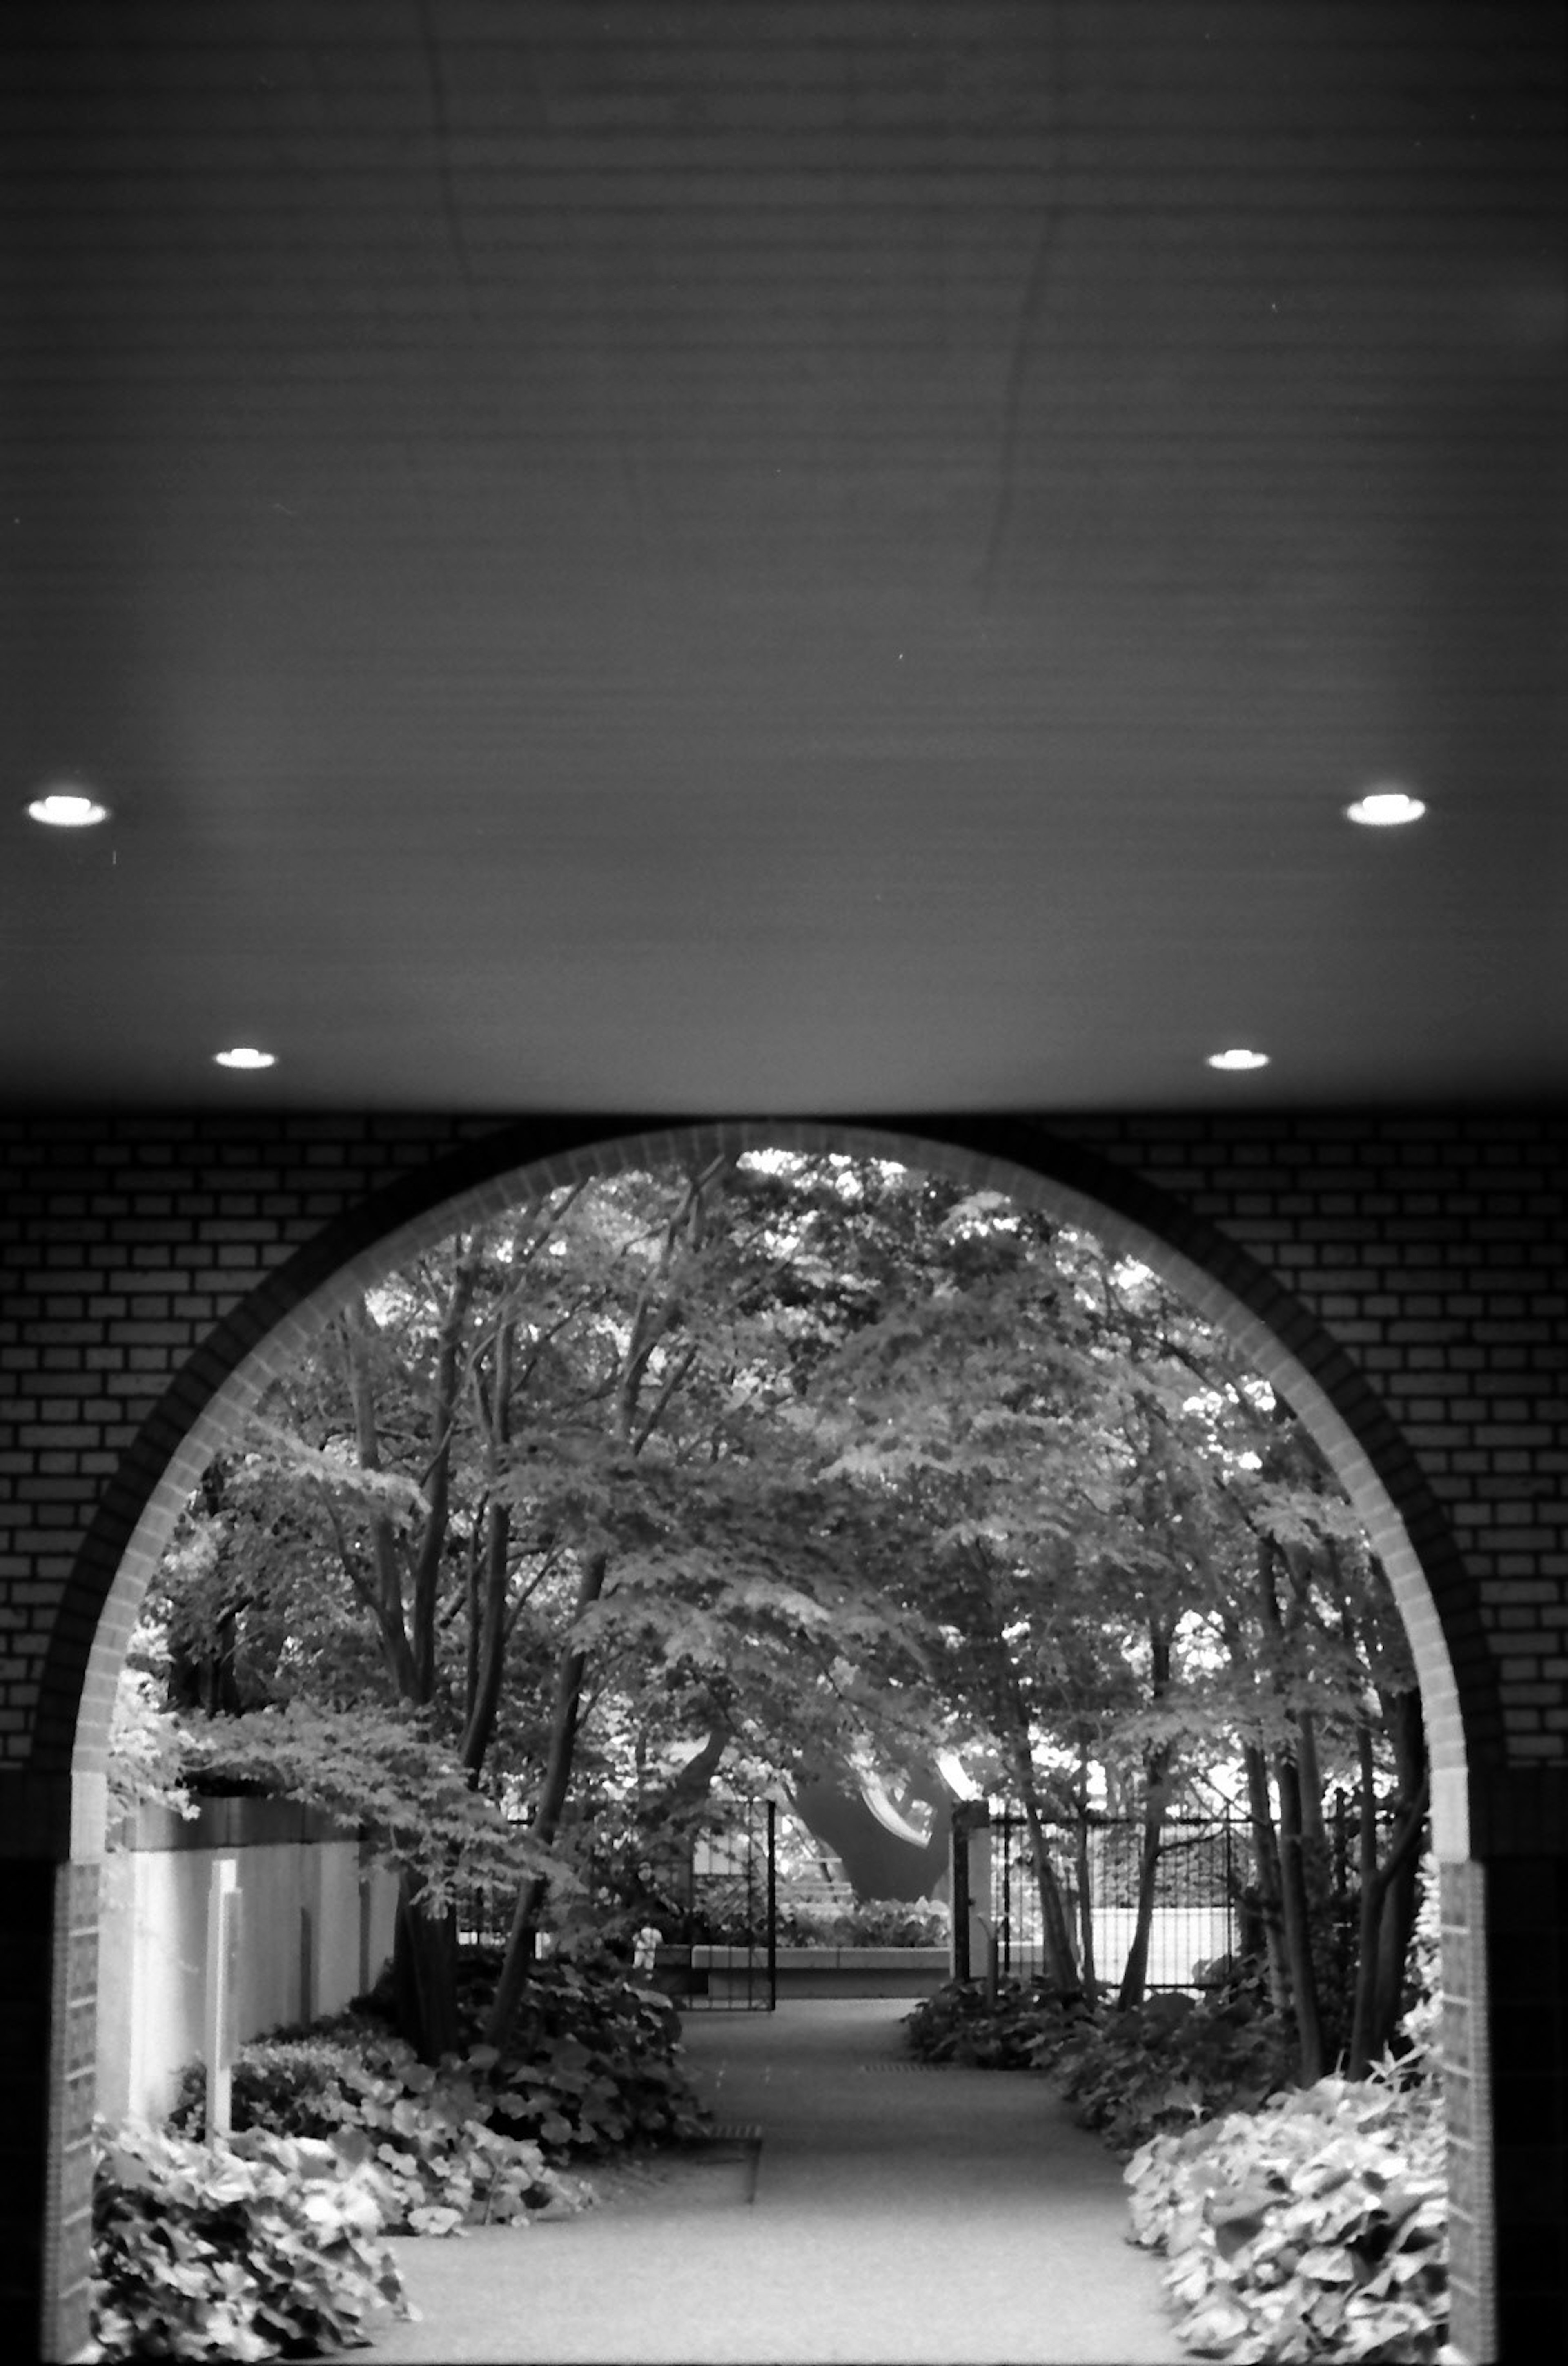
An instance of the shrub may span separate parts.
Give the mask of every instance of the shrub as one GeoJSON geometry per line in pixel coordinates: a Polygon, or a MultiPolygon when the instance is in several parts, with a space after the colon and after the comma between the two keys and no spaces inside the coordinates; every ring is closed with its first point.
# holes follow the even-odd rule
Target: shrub
{"type": "Polygon", "coordinates": [[[605,1960],[558,1958],[534,1968],[502,2056],[487,2046],[469,2049],[468,2063],[484,2067],[496,2092],[495,2111],[519,2132],[536,2139],[547,2153],[594,2154],[615,2146],[680,2142],[703,2133],[707,2122],[680,2060],[680,2016],[670,1998],[627,1977],[620,1966],[605,1960]]]}
{"type": "Polygon", "coordinates": [[[1077,2000],[1066,2000],[1039,1978],[1025,1986],[1013,1980],[1001,1985],[994,2000],[978,1983],[953,1981],[945,1984],[904,2018],[910,2048],[923,2060],[997,2068],[1036,2068],[1054,2059],[1084,2014],[1077,2000]]]}
{"type": "Polygon", "coordinates": [[[382,2221],[373,2180],[333,2145],[280,2137],[265,2131],[210,2145],[144,2127],[111,2133],[99,2124],[94,2192],[93,2330],[98,2356],[107,2359],[258,2360],[320,2356],[368,2342],[367,2327],[389,2314],[410,2315],[397,2266],[378,2236],[382,2221]]]}
{"type": "Polygon", "coordinates": [[[946,1910],[927,1901],[874,1900],[858,1901],[845,1919],[849,1935],[840,1944],[873,1947],[919,1947],[943,1944],[948,1935],[951,1919],[946,1910]]]}
{"type": "Polygon", "coordinates": [[[1291,2078],[1294,2054],[1289,2025],[1244,1994],[1227,2001],[1196,2003],[1181,1991],[1156,1995],[1137,2009],[1100,2013],[1066,2029],[1053,2056],[1040,2058],[1054,2067],[1079,2124],[1100,2132],[1112,2149],[1124,2156],[1156,2134],[1228,2111],[1254,2109],[1291,2078]]]}
{"type": "Polygon", "coordinates": [[[362,2056],[346,2061],[342,2143],[353,2161],[366,2164],[375,2181],[389,2226],[423,2235],[447,2235],[468,2224],[512,2223],[546,2212],[558,2215],[584,2205],[581,2187],[547,2161],[540,2146],[493,2124],[505,2105],[489,2079],[490,2062],[472,2056],[463,2064],[447,2058],[437,2069],[423,2063],[401,2040],[367,2040],[362,2056]]]}
{"type": "MultiPolygon", "coordinates": [[[[359,2048],[372,2034],[367,2028],[358,2040],[315,2032],[255,2039],[239,2048],[231,2067],[231,2120],[235,2131],[264,2129],[292,2136],[329,2138],[343,2120],[349,2066],[362,2058],[359,2048]]],[[[199,2059],[184,2066],[168,2124],[178,2130],[197,2135],[204,2124],[207,2073],[199,2059]]]]}
{"type": "Polygon", "coordinates": [[[831,1947],[917,1947],[942,1944],[947,1937],[950,1919],[946,1910],[927,1900],[868,1899],[843,1907],[780,1904],[775,1932],[779,1944],[831,1947]]]}
{"type": "Polygon", "coordinates": [[[1194,2118],[1256,2105],[1289,2078],[1292,2055],[1287,2026],[1242,1993],[1230,2001],[1196,2004],[1183,1992],[1159,1995],[1127,2013],[1090,2008],[1037,1980],[1002,1984],[994,2000],[977,1983],[949,1983],[906,2018],[911,2048],[924,2059],[990,2067],[1047,2069],[1055,2075],[1081,2125],[1095,2129],[1123,2156],[1159,2130],[1186,2128],[1194,2118]]]}
{"type": "MultiPolygon", "coordinates": [[[[505,2107],[488,2079],[489,2063],[446,2061],[438,2071],[422,2063],[405,2043],[366,2028],[354,2042],[314,2035],[256,2040],[241,2049],[232,2069],[231,2104],[234,2127],[241,2135],[263,2130],[295,2138],[330,2138],[341,2157],[363,2171],[389,2230],[451,2234],[466,2224],[511,2222],[547,2211],[556,2214],[582,2205],[577,2183],[547,2162],[540,2146],[493,2124],[505,2107]]],[[[199,2064],[186,2067],[173,2118],[175,2125],[193,2125],[202,2108],[206,2076],[199,2064]]]]}
{"type": "Polygon", "coordinates": [[[1236,2361],[1348,2360],[1430,2361],[1440,2356],[1447,2332],[1446,2199],[1440,2095],[1435,2079],[1404,2085],[1392,2065],[1367,2081],[1325,2079],[1308,2090],[1278,2094],[1257,2112],[1236,2112],[1180,2135],[1158,2135],[1134,2155],[1126,2169],[1136,2239],[1168,2254],[1167,2290],[1179,2314],[1178,2338],[1202,2355],[1236,2361]]]}
{"type": "MultiPolygon", "coordinates": [[[[353,2143],[375,2185],[388,2227],[430,2234],[582,2207],[585,2193],[562,2163],[623,2146],[676,2142],[702,2134],[707,2122],[680,2063],[680,2017],[668,1998],[635,1983],[612,1964],[559,1959],[536,1967],[504,2054],[479,2043],[432,2069],[406,2044],[372,2021],[340,2015],[310,2032],[254,2040],[239,2050],[231,2074],[231,2109],[235,2129],[353,2143]]],[[[205,2098],[205,2072],[198,2062],[186,2067],[171,2122],[175,2127],[198,2128],[205,2098]]],[[[466,2024],[475,2030],[487,1985],[483,1965],[475,1966],[466,1998],[466,2024]]]]}

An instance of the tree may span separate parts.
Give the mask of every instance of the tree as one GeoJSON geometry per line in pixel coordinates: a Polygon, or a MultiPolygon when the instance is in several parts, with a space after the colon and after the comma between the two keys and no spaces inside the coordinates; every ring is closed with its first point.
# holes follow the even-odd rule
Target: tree
{"type": "Polygon", "coordinates": [[[938,1683],[953,1721],[989,1734],[1022,1809],[1037,1869],[1048,1976],[1072,1986],[1067,1919],[1044,1831],[1047,1812],[1087,1808],[1090,1755],[1122,1787],[1131,1774],[1142,1818],[1135,1931],[1120,1992],[1123,2005],[1141,1998],[1165,1815],[1205,1756],[1240,1754],[1250,1789],[1276,2001],[1295,2017],[1304,2079],[1348,2048],[1358,2056],[1392,2025],[1413,1917],[1415,1851],[1425,1809],[1414,1680],[1388,1627],[1388,1589],[1351,1513],[1286,1406],[1238,1365],[1222,1339],[1144,1269],[979,1193],[950,1209],[934,1234],[987,1244],[964,1275],[906,1265],[878,1319],[844,1341],[829,1374],[837,1391],[820,1416],[839,1439],[839,1469],[918,1509],[926,1546],[903,1584],[942,1641],[938,1683]],[[1333,1941],[1324,1785],[1349,1746],[1382,1756],[1367,1708],[1374,1662],[1383,1668],[1382,1739],[1402,1770],[1400,1837],[1382,1869],[1370,1856],[1362,1913],[1377,1940],[1360,1949],[1359,2034],[1328,1988],[1333,1941]]]}
{"type": "MultiPolygon", "coordinates": [[[[776,1193],[751,1194],[729,1161],[698,1171],[625,1176],[528,1203],[505,1223],[465,1234],[355,1300],[273,1395],[238,1450],[209,1471],[165,1569],[161,1607],[186,1699],[255,1728],[243,1745],[304,1797],[331,1726],[307,1717],[264,1736],[254,1711],[267,1701],[361,1719],[361,1811],[388,1833],[397,1823],[384,1778],[416,1726],[423,1746],[512,1807],[529,1843],[494,2011],[502,2027],[526,1977],[546,1903],[580,1842],[569,1810],[582,1774],[626,1776],[625,1736],[700,1734],[711,1766],[731,1741],[804,1749],[820,1733],[852,1736],[864,1693],[844,1654],[870,1626],[890,1638],[865,1572],[876,1551],[853,1492],[824,1487],[787,1413],[807,1331],[783,1284],[803,1245],[778,1233],[776,1193]]],[[[456,2037],[456,1935],[450,1898],[466,1841],[443,1825],[445,1855],[401,1852],[398,1964],[403,2024],[427,2053],[456,2037]]],[[[333,1797],[353,1799],[339,1752],[333,1797]]]]}
{"type": "Polygon", "coordinates": [[[1048,1827],[1116,1797],[1141,1815],[1137,1926],[1121,1995],[1141,1995],[1167,1816],[1215,1756],[1239,1759],[1250,1793],[1274,1993],[1297,2017],[1305,2065],[1334,2045],[1372,2045],[1401,1984],[1424,1804],[1418,1708],[1376,1561],[1290,1413],[1151,1272],[1032,1211],[883,1162],[766,1153],[610,1178],[542,1195],[413,1262],[355,1300],[206,1476],[164,1570],[159,1598],[175,1683],[190,1713],[248,1741],[300,1795],[331,1757],[337,1797],[378,1823],[403,1876],[398,1957],[406,2026],[428,2052],[456,2027],[454,1885],[509,1820],[515,1908],[491,2025],[504,2031],[543,1931],[568,1911],[593,1850],[637,1859],[650,1822],[698,1816],[721,1766],[800,1776],[863,1751],[912,1771],[943,1743],[987,1752],[1029,1824],[1052,1976],[1064,1989],[1096,1978],[1086,1881],[1076,1921],[1048,1827]],[[1396,1775],[1402,1841],[1363,1869],[1360,1988],[1348,2004],[1335,1987],[1324,1785],[1340,1776],[1379,1808],[1396,1775]],[[418,1745],[426,1779],[475,1802],[418,1853],[399,1841],[418,1745]]]}
{"type": "Polygon", "coordinates": [[[905,1572],[903,1599],[920,1609],[940,1649],[937,1682],[953,1723],[989,1737],[1025,1818],[1040,1894],[1046,1973],[1065,1990],[1079,1985],[1072,1930],[1046,1833],[1047,1811],[1069,1805],[1066,1767],[1043,1778],[1040,1747],[1047,1736],[1081,1763],[1093,1738],[1129,1699],[1128,1654],[1106,1650],[1107,1630],[1137,1613],[1151,1562],[1123,1435],[1137,1377],[1083,1287],[1091,1253],[1077,1235],[1059,1235],[988,1192],[957,1200],[925,1237],[921,1260],[907,1256],[901,1289],[878,1320],[842,1342],[830,1371],[834,1392],[819,1416],[840,1448],[833,1468],[902,1505],[902,1518],[922,1533],[919,1560],[905,1572]]]}
{"type": "MultiPolygon", "coordinates": [[[[197,1813],[187,1788],[188,1762],[182,1729],[160,1698],[154,1677],[143,1667],[130,1661],[119,1672],[107,1760],[107,1838],[110,1848],[121,1846],[128,1821],[142,1808],[168,1808],[188,1820],[197,1813]]],[[[147,1649],[145,1637],[133,1638],[132,1651],[147,1649]]]]}

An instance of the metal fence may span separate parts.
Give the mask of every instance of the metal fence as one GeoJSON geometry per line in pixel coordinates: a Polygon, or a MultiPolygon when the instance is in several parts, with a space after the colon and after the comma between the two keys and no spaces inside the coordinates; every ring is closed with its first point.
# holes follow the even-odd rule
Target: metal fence
{"type": "MultiPolygon", "coordinates": [[[[1166,1820],[1156,1874],[1145,1986],[1151,1989],[1192,1989],[1204,1984],[1201,1967],[1241,1948],[1240,1892],[1251,1877],[1251,1836],[1246,1823],[1224,1815],[1208,1819],[1175,1818],[1166,1820]]],[[[1047,1853],[1062,1895],[1080,1970],[1089,1949],[1101,1987],[1120,1983],[1134,1937],[1142,1820],[1089,1817],[1045,1823],[1047,1853]]],[[[1042,1919],[1039,1887],[1028,1828],[1021,1813],[1009,1806],[992,1818],[992,1913],[1003,1976],[1026,1977],[1042,1967],[1042,1919]]]]}
{"type": "MultiPolygon", "coordinates": [[[[777,1827],[775,1802],[769,1798],[738,1797],[726,1801],[717,1829],[628,1858],[592,1860],[588,1871],[589,1898],[601,1904],[614,1904],[623,1923],[639,1914],[660,1933],[655,1977],[689,2008],[771,2011],[776,1992],[777,1827]],[[693,1948],[723,1950],[723,1970],[710,1977],[705,1960],[693,1968],[693,1948]]],[[[506,1941],[515,1898],[475,1889],[463,1894],[457,1905],[458,1944],[470,1947],[501,1947],[506,1941]]]]}
{"type": "MultiPolygon", "coordinates": [[[[688,2007],[767,2011],[775,2000],[780,1876],[779,1810],[770,1798],[735,1797],[714,1830],[640,1860],[637,1884],[649,1920],[660,1931],[659,1977],[688,2007]],[[724,1950],[723,1967],[709,1971],[705,1950],[724,1950]]],[[[1145,1985],[1150,1990],[1198,1989],[1204,1984],[1204,1967],[1243,1948],[1243,1897],[1255,1879],[1251,1831],[1245,1817],[1167,1819],[1156,1877],[1145,1985]]],[[[1044,1833],[1081,1970],[1087,1939],[1101,1988],[1120,1983],[1134,1935],[1142,1820],[1089,1816],[1079,1820],[1047,1820],[1044,1833]]],[[[1004,1977],[1026,1978],[1043,1966],[1039,1889],[1027,1824],[1018,1808],[1006,1805],[990,1814],[991,1893],[987,1919],[997,1932],[999,1967],[1004,1977]]],[[[466,1944],[501,1944],[513,1901],[471,1893],[459,1909],[459,1935],[466,1944]]],[[[1341,1869],[1348,1853],[1342,1808],[1335,1852],[1341,1869]]]]}

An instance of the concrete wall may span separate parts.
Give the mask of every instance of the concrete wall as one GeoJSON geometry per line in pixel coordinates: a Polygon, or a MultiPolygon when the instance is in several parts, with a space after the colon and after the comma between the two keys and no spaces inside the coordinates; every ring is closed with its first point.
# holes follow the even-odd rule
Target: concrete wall
{"type": "Polygon", "coordinates": [[[146,1815],[105,1862],[99,1943],[97,2072],[98,2111],[111,2122],[132,2116],[161,2120],[174,2102],[180,2068],[201,2052],[210,1868],[227,1853],[237,1856],[244,1936],[235,2025],[242,2039],[337,2010],[373,1981],[390,1953],[397,1884],[383,1869],[361,1865],[360,1845],[352,1835],[325,1836],[329,1828],[280,1802],[209,1802],[195,1823],[169,1815],[146,1815]],[[292,1823],[300,1836],[274,1836],[292,1823]]]}

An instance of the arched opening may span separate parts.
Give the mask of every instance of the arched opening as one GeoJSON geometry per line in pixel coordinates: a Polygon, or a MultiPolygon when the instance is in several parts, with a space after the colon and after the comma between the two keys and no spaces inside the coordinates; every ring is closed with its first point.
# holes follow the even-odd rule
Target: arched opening
{"type": "Polygon", "coordinates": [[[1043,1208],[1152,1268],[1219,1326],[1301,1416],[1370,1533],[1398,1597],[1421,1680],[1435,1772],[1433,1826],[1438,1857],[1455,1865],[1465,1862],[1465,1726],[1453,1667],[1434,1594],[1445,1534],[1439,1514],[1371,1394],[1330,1338],[1249,1258],[1185,1209],[1024,1129],[956,1127],[942,1136],[816,1123],[779,1125],[758,1120],[605,1140],[586,1130],[546,1161],[510,1162],[491,1149],[480,1175],[434,1168],[416,1191],[372,1203],[290,1261],[238,1309],[178,1376],[104,1504],[78,1580],[87,1590],[91,1567],[112,1576],[100,1597],[77,1723],[74,1773],[84,1807],[75,1853],[89,1857],[114,1684],[138,1606],[184,1500],[209,1458],[264,1386],[350,1295],[465,1221],[502,1211],[522,1190],[691,1155],[772,1145],[895,1159],[1043,1208]]]}

